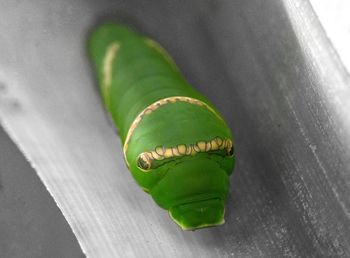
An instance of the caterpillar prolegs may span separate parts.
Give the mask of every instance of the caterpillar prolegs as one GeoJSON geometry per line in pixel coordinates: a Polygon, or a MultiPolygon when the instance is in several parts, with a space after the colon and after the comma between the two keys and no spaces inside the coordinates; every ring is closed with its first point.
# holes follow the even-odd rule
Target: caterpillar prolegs
{"type": "Polygon", "coordinates": [[[91,35],[89,39],[89,53],[97,72],[98,82],[105,106],[110,113],[120,135],[123,146],[124,157],[128,168],[139,185],[149,194],[159,206],[169,211],[171,217],[183,230],[194,229],[224,224],[224,207],[229,189],[229,177],[235,164],[233,142],[230,129],[212,103],[188,84],[181,74],[174,61],[160,45],[155,41],[118,24],[112,23],[107,23],[98,27],[91,35]]]}

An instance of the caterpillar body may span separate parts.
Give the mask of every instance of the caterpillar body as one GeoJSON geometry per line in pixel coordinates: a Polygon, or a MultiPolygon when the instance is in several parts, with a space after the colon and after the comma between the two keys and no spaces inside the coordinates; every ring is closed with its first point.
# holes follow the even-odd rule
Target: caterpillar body
{"type": "Polygon", "coordinates": [[[233,142],[231,131],[218,111],[209,100],[197,91],[184,79],[174,61],[156,41],[135,32],[124,26],[113,23],[105,23],[97,28],[91,35],[88,42],[89,54],[96,68],[99,87],[106,108],[109,112],[121,138],[124,156],[127,165],[134,178],[145,191],[150,194],[157,204],[168,211],[171,218],[184,230],[192,230],[205,227],[220,225],[224,223],[225,202],[229,189],[229,177],[235,164],[233,142]]]}

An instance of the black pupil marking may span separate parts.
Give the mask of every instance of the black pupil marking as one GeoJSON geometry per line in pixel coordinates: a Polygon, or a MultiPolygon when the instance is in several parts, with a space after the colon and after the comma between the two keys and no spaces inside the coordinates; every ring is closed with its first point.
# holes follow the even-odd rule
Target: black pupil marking
{"type": "Polygon", "coordinates": [[[228,152],[229,157],[230,156],[233,156],[234,152],[234,148],[232,145],[228,152]]]}
{"type": "Polygon", "coordinates": [[[138,165],[141,169],[148,170],[149,168],[149,164],[141,157],[139,157],[138,161],[138,165]]]}

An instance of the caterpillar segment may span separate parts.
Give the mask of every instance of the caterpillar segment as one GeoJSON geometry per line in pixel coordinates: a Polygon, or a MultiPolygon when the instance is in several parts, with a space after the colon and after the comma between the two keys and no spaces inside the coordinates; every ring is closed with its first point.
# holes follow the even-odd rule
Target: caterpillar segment
{"type": "Polygon", "coordinates": [[[220,119],[223,120],[219,114],[208,105],[203,102],[199,100],[188,97],[180,96],[171,96],[173,97],[168,97],[157,101],[146,108],[137,116],[131,125],[127,135],[126,140],[123,147],[124,156],[126,156],[126,154],[128,147],[129,143],[133,133],[137,126],[141,121],[144,116],[149,115],[157,109],[164,105],[177,102],[184,102],[200,106],[206,109],[207,109],[214,114],[220,119]]]}

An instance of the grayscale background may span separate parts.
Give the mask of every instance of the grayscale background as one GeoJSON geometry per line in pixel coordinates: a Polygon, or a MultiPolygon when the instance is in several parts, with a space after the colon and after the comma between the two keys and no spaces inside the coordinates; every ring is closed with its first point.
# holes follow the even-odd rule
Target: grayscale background
{"type": "Polygon", "coordinates": [[[348,48],[350,41],[349,4],[344,0],[329,1],[323,0],[221,0],[167,1],[107,0],[43,1],[7,0],[0,3],[0,179],[0,257],[272,257],[350,257],[350,57],[348,48]],[[126,22],[159,41],[170,53],[190,83],[213,101],[228,122],[234,134],[237,154],[237,165],[231,180],[231,189],[226,208],[226,222],[225,226],[183,233],[170,219],[134,182],[124,164],[119,139],[104,110],[97,90],[94,74],[86,54],[86,37],[96,24],[111,17],[126,22]]]}

